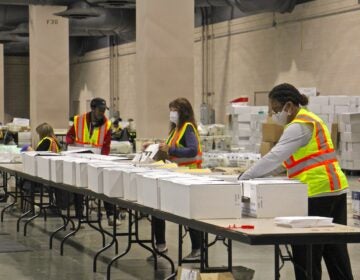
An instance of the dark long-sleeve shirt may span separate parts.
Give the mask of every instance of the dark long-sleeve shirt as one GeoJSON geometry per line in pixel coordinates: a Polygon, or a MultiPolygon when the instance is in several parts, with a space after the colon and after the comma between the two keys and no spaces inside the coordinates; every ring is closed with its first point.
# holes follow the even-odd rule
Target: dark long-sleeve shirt
{"type": "MultiPolygon", "coordinates": [[[[109,129],[106,134],[104,140],[103,145],[101,149],[101,154],[104,155],[109,155],[110,151],[111,137],[112,130],[110,129],[109,129]]],[[[75,142],[76,135],[75,132],[75,127],[73,124],[68,131],[66,137],[66,143],[69,144],[74,144],[75,142]]],[[[86,115],[87,126],[88,128],[90,127],[91,117],[91,112],[88,112],[86,115]]],[[[89,132],[91,136],[93,132],[92,126],[91,127],[90,131],[89,132]]]]}
{"type": "Polygon", "coordinates": [[[183,147],[182,148],[170,147],[168,152],[170,156],[175,156],[179,158],[189,158],[194,157],[197,155],[198,149],[198,141],[194,130],[192,126],[188,125],[185,131],[184,135],[181,140],[180,143],[183,147]]]}

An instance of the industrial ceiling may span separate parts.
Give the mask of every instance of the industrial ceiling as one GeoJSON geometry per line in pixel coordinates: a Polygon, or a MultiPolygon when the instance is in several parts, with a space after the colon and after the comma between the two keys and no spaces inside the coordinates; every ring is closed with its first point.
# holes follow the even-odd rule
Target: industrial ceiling
{"type": "MultiPolygon", "coordinates": [[[[5,55],[28,55],[29,47],[29,30],[28,23],[29,19],[28,10],[28,5],[56,5],[67,6],[67,9],[57,15],[69,18],[70,30],[70,48],[71,52],[80,55],[89,50],[104,47],[109,45],[110,41],[119,44],[135,41],[135,29],[136,0],[19,0],[0,0],[0,43],[4,44],[5,55]]],[[[199,26],[204,23],[204,10],[210,19],[210,24],[257,13],[266,12],[291,12],[297,4],[301,4],[312,0],[195,0],[195,26],[199,26]]]]}

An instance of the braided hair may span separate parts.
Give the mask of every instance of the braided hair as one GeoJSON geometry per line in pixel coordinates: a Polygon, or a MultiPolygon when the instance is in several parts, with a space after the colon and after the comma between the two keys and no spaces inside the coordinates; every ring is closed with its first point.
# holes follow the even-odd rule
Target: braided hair
{"type": "Polygon", "coordinates": [[[276,86],[271,90],[268,96],[269,98],[278,102],[282,105],[290,101],[295,105],[298,106],[305,106],[307,105],[309,101],[307,96],[303,94],[302,94],[292,85],[287,83],[283,83],[276,86]]]}

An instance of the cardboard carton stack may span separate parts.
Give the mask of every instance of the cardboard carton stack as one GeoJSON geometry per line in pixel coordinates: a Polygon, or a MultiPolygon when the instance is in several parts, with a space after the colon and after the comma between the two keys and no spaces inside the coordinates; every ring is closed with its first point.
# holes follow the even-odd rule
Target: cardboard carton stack
{"type": "Polygon", "coordinates": [[[216,152],[223,151],[230,151],[231,149],[231,136],[226,134],[225,129],[225,125],[221,124],[217,124],[205,125],[199,124],[198,129],[200,135],[200,139],[202,147],[202,151],[205,152],[218,151],[216,152]]]}
{"type": "Polygon", "coordinates": [[[203,153],[203,161],[202,166],[203,168],[226,167],[238,167],[243,169],[244,171],[252,165],[258,160],[260,159],[260,154],[256,153],[238,153],[232,152],[234,153],[203,153]]]}
{"type": "Polygon", "coordinates": [[[227,113],[229,116],[229,124],[230,134],[232,137],[232,144],[233,148],[243,152],[259,152],[261,140],[261,124],[265,121],[267,114],[268,110],[268,106],[248,106],[243,105],[241,106],[232,104],[227,107],[227,113]]]}
{"type": "Polygon", "coordinates": [[[268,119],[268,122],[262,124],[262,140],[260,148],[260,152],[261,156],[263,156],[269,152],[272,148],[277,143],[281,136],[283,132],[284,127],[276,124],[271,121],[271,119],[268,119]]]}
{"type": "Polygon", "coordinates": [[[338,123],[338,116],[343,113],[352,112],[360,112],[360,98],[357,96],[348,96],[342,95],[344,96],[310,96],[309,102],[308,109],[312,112],[316,114],[323,120],[330,130],[332,129],[332,123],[338,123]]]}
{"type": "Polygon", "coordinates": [[[344,113],[339,116],[339,120],[340,142],[340,161],[342,169],[353,170],[360,170],[360,113],[344,113]]]}

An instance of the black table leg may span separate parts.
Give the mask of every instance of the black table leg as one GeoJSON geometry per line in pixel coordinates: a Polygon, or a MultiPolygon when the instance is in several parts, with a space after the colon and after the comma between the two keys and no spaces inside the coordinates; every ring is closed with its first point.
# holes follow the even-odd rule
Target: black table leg
{"type": "Polygon", "coordinates": [[[275,251],[274,249],[275,255],[274,253],[275,267],[275,280],[279,280],[280,278],[279,264],[279,260],[280,250],[279,245],[275,245],[274,247],[275,251]]]}

